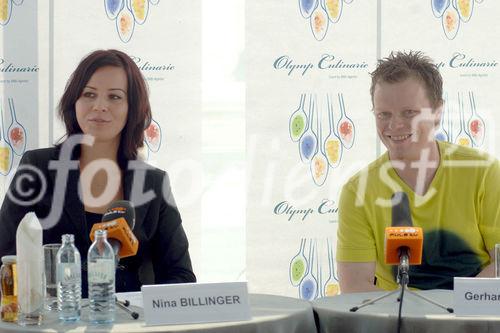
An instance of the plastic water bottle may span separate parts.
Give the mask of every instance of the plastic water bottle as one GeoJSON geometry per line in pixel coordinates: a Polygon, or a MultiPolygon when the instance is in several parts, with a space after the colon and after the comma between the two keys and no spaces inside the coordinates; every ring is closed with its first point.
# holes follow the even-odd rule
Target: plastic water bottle
{"type": "Polygon", "coordinates": [[[495,276],[496,278],[500,278],[500,242],[499,244],[495,244],[495,259],[494,257],[495,263],[495,276]]]}
{"type": "Polygon", "coordinates": [[[81,261],[80,254],[74,243],[74,235],[70,234],[64,234],[62,237],[62,245],[57,254],[56,274],[57,278],[57,294],[59,319],[63,321],[76,321],[80,319],[81,309],[81,261]]]}
{"type": "Polygon", "coordinates": [[[89,249],[87,258],[88,270],[88,283],[89,305],[90,308],[89,319],[92,323],[104,324],[113,322],[115,314],[115,256],[112,248],[107,239],[107,232],[104,230],[96,230],[94,236],[94,241],[89,249]]]}

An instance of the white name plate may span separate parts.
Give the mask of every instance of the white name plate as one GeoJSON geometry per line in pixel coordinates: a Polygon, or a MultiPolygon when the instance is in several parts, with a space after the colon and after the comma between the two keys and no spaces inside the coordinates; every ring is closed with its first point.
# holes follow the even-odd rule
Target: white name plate
{"type": "Polygon", "coordinates": [[[492,278],[462,278],[454,277],[454,311],[456,315],[468,316],[481,315],[500,315],[500,279],[492,278]]]}
{"type": "Polygon", "coordinates": [[[248,298],[247,282],[230,282],[228,283],[194,283],[159,285],[145,285],[141,288],[143,299],[145,323],[149,325],[179,324],[250,320],[251,316],[248,298]]]}

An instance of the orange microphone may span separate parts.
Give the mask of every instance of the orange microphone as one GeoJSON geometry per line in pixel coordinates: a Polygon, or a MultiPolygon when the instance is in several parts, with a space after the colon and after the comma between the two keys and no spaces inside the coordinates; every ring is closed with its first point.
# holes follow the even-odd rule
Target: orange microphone
{"type": "Polygon", "coordinates": [[[94,232],[99,229],[107,231],[107,235],[108,241],[112,246],[117,260],[121,258],[132,256],[136,254],[138,250],[139,243],[132,231],[135,225],[135,213],[133,205],[130,201],[121,200],[115,202],[108,208],[107,212],[103,215],[102,222],[93,225],[90,235],[90,239],[94,241],[94,232]]]}
{"type": "Polygon", "coordinates": [[[397,192],[392,197],[392,226],[385,229],[385,263],[389,265],[400,265],[400,267],[407,271],[410,265],[420,265],[422,261],[423,237],[423,232],[422,228],[413,226],[409,205],[409,201],[406,192],[397,192]]]}
{"type": "Polygon", "coordinates": [[[389,265],[399,265],[401,261],[401,257],[405,255],[408,256],[408,263],[411,265],[420,265],[422,260],[423,236],[422,228],[418,227],[387,227],[385,230],[385,263],[389,265]]]}

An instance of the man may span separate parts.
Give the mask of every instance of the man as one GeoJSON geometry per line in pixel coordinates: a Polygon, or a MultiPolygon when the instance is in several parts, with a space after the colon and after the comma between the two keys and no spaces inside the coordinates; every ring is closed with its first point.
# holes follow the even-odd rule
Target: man
{"type": "Polygon", "coordinates": [[[371,95],[378,136],[388,151],[350,179],[343,187],[340,199],[337,253],[338,269],[341,291],[345,293],[396,289],[397,267],[384,264],[384,232],[386,227],[390,226],[392,213],[390,199],[395,192],[407,192],[414,226],[422,227],[424,234],[422,265],[410,267],[409,286],[420,289],[453,289],[453,276],[479,277],[494,277],[493,252],[495,243],[500,243],[500,167],[498,161],[490,156],[477,150],[434,140],[434,133],[442,114],[442,78],[437,68],[428,57],[419,52],[397,52],[380,61],[372,76],[371,95]]]}

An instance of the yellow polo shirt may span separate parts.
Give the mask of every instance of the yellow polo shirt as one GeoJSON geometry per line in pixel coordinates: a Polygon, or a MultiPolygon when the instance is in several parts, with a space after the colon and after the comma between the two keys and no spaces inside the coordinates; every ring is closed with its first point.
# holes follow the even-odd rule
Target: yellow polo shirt
{"type": "Polygon", "coordinates": [[[414,226],[422,227],[424,234],[422,265],[410,267],[410,287],[421,289],[452,289],[454,276],[470,277],[477,275],[490,261],[489,252],[500,240],[500,165],[497,159],[475,149],[463,147],[439,141],[440,164],[425,196],[417,195],[397,174],[390,162],[387,152],[351,178],[342,189],[339,205],[339,220],[336,258],[341,262],[376,262],[377,287],[388,290],[398,287],[395,281],[397,267],[384,264],[384,236],[385,228],[391,225],[392,210],[389,202],[394,192],[403,191],[407,193],[414,226]]]}

